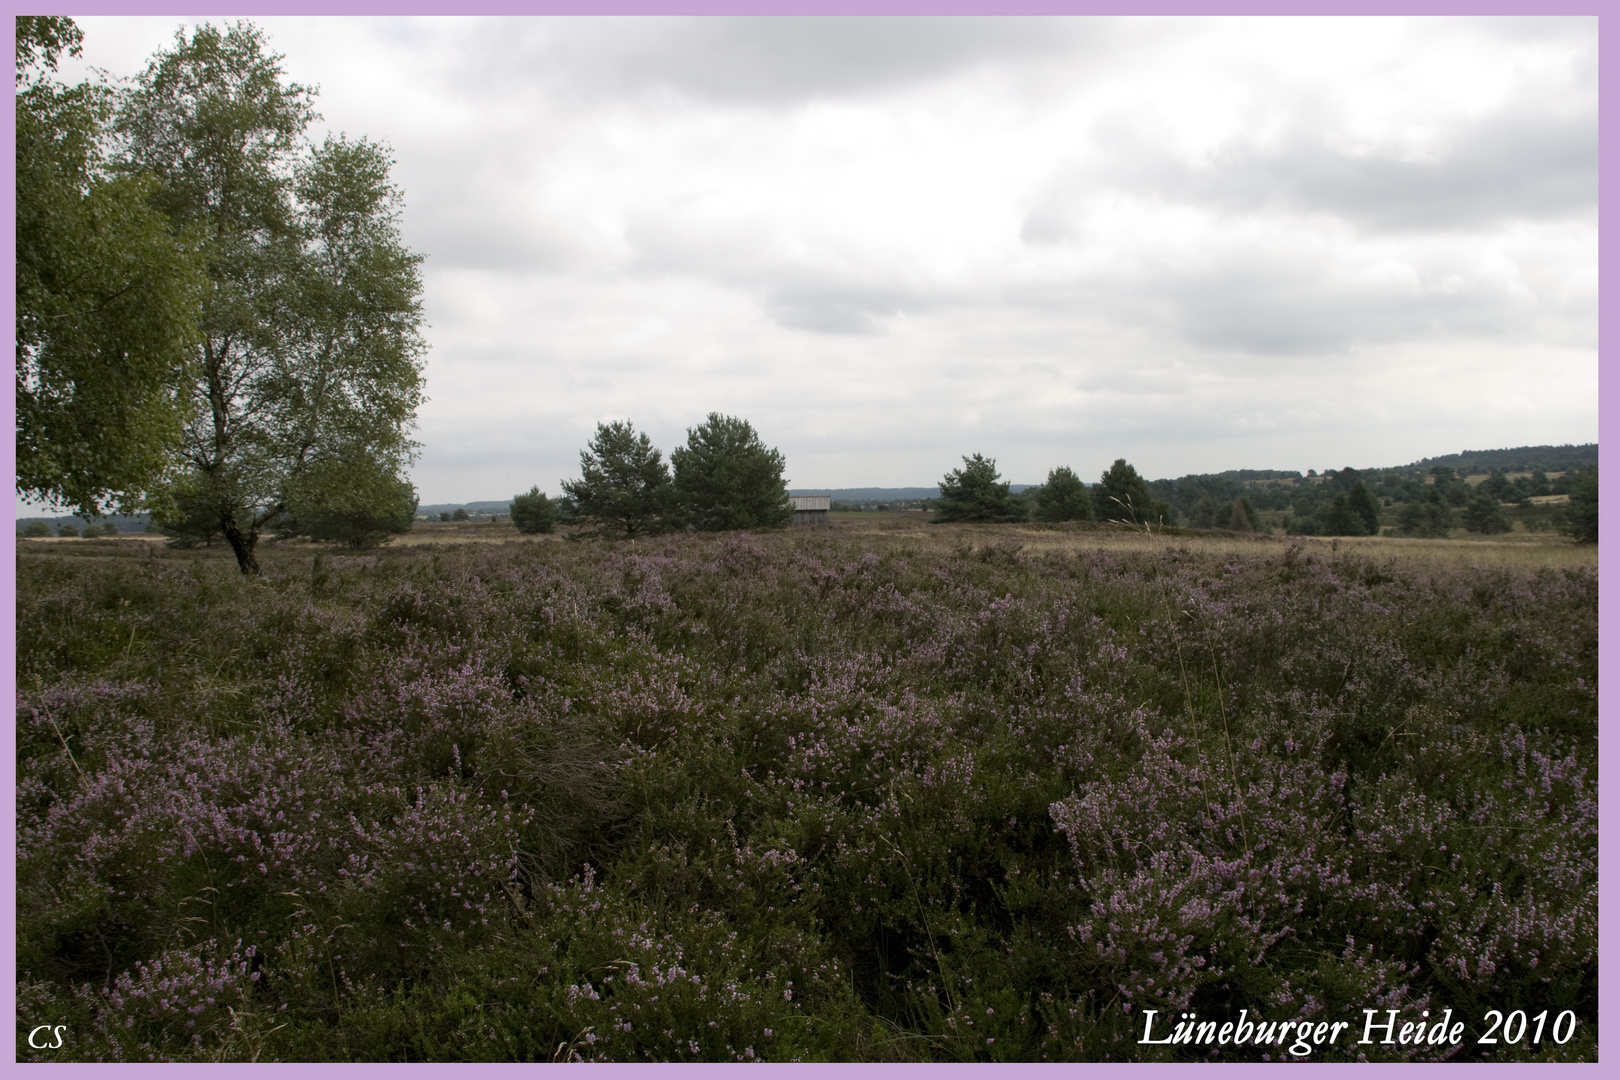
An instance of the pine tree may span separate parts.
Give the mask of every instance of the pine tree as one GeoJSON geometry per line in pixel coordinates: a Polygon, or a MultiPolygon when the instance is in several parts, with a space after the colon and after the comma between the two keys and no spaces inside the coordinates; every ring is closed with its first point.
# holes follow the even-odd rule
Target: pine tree
{"type": "Polygon", "coordinates": [[[1358,480],[1349,492],[1348,501],[1349,509],[1360,517],[1368,535],[1378,535],[1380,526],[1380,509],[1376,499],[1364,483],[1358,480]]]}
{"type": "Polygon", "coordinates": [[[671,476],[663,458],[645,433],[637,433],[629,421],[599,424],[588,449],[581,452],[581,478],[576,481],[564,481],[561,487],[577,508],[578,514],[594,527],[595,535],[634,537],[658,533],[667,529],[671,498],[671,476]]]}
{"type": "Polygon", "coordinates": [[[1141,523],[1151,520],[1151,507],[1153,502],[1146,483],[1126,460],[1122,458],[1116,460],[1110,468],[1102,474],[1095,495],[1096,516],[1099,520],[1141,523]]]}
{"type": "Polygon", "coordinates": [[[688,431],[687,444],[672,452],[674,508],[680,523],[703,532],[782,527],[793,521],[793,511],[784,480],[785,459],[778,450],[766,447],[751,424],[745,419],[710,412],[704,423],[688,431]]]}
{"type": "Polygon", "coordinates": [[[940,497],[936,505],[935,522],[1010,522],[1024,519],[1020,508],[1010,497],[1010,484],[1000,481],[994,460],[975,454],[963,457],[963,468],[949,471],[939,483],[940,497]]]}
{"type": "Polygon", "coordinates": [[[1564,527],[1565,533],[1581,543],[1596,543],[1598,539],[1598,501],[1599,495],[1598,470],[1596,465],[1577,473],[1571,485],[1569,504],[1570,515],[1564,527]]]}
{"type": "Polygon", "coordinates": [[[513,524],[520,533],[528,535],[553,532],[558,514],[556,506],[545,493],[541,492],[536,484],[528,494],[515,495],[509,506],[509,514],[513,524]]]}
{"type": "Polygon", "coordinates": [[[1045,485],[1036,494],[1035,520],[1045,522],[1084,521],[1092,519],[1092,508],[1090,495],[1085,485],[1068,466],[1061,466],[1049,472],[1045,485]]]}

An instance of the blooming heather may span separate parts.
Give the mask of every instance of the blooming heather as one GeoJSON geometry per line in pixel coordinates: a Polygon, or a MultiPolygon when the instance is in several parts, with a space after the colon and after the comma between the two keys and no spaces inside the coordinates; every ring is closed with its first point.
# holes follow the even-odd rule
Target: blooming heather
{"type": "Polygon", "coordinates": [[[1426,564],[1260,541],[1236,554],[1164,543],[1026,551],[993,528],[932,533],[688,535],[629,543],[424,546],[349,557],[271,548],[260,581],[211,556],[21,557],[18,563],[18,1025],[67,1024],[61,1050],[18,1049],[37,1060],[1254,1060],[1289,1056],[1279,1045],[1142,1044],[1143,1016],[1361,1022],[1366,1008],[1412,1020],[1450,1008],[1471,1032],[1461,1045],[1361,1045],[1351,1036],[1312,1051],[1312,1060],[1595,1059],[1597,980],[1596,572],[1426,564]],[[1573,1016],[1573,1037],[1479,1045],[1489,1009],[1573,1016]]]}

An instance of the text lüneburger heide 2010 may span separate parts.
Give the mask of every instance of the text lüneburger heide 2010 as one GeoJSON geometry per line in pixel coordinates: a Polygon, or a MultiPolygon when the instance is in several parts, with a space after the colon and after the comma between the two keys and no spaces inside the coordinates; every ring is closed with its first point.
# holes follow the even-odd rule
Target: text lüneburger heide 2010
{"type": "MultiPolygon", "coordinates": [[[[1456,1046],[1467,1040],[1466,1024],[1454,1020],[1449,1008],[1433,1020],[1426,1009],[1418,1020],[1402,1020],[1400,1011],[1365,1009],[1359,1039],[1354,1038],[1357,1024],[1349,1021],[1284,1020],[1274,1021],[1250,1020],[1245,1008],[1236,1021],[1199,1020],[1196,1013],[1180,1012],[1178,1021],[1158,1020],[1158,1010],[1144,1010],[1144,1033],[1138,1045],[1180,1045],[1222,1047],[1263,1046],[1286,1047],[1288,1054],[1304,1058],[1320,1048],[1335,1046],[1347,1032],[1355,1045],[1418,1046],[1456,1046]]],[[[1486,1013],[1486,1028],[1475,1041],[1482,1045],[1539,1044],[1545,1037],[1562,1046],[1574,1035],[1577,1022],[1574,1012],[1566,1010],[1553,1017],[1548,1010],[1532,1015],[1520,1010],[1505,1014],[1495,1009],[1486,1013]]]]}

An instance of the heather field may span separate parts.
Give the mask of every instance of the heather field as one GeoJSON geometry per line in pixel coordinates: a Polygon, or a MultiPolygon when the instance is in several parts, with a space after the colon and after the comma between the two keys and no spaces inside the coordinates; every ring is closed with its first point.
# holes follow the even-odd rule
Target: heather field
{"type": "Polygon", "coordinates": [[[40,1060],[878,1060],[882,1061],[1594,1059],[1597,994],[1597,552],[1555,540],[1489,545],[1143,536],[1082,527],[922,526],[897,515],[874,526],[614,541],[523,540],[490,526],[414,533],[409,543],[359,555],[272,544],[260,579],[243,578],[226,551],[174,551],[144,540],[19,542],[17,598],[18,1054],[40,1060]],[[1403,1024],[1449,1019],[1466,1027],[1459,1040],[1362,1043],[1365,1009],[1403,1024]],[[1200,1023],[1267,1023],[1276,1039],[1170,1041],[1184,1011],[1200,1023]],[[62,1049],[30,1050],[28,1031],[65,1024],[62,1049]],[[1345,1031],[1298,1044],[1299,1023],[1345,1031]]]}

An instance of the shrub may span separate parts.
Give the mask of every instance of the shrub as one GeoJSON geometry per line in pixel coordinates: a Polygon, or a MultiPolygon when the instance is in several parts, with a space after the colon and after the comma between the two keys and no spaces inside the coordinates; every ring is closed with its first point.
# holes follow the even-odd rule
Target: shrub
{"type": "Polygon", "coordinates": [[[1045,483],[1036,495],[1035,520],[1046,522],[1087,521],[1093,516],[1089,491],[1068,466],[1061,466],[1050,472],[1045,483]]]}
{"type": "Polygon", "coordinates": [[[1596,543],[1598,539],[1598,502],[1599,488],[1597,466],[1577,472],[1570,486],[1569,495],[1569,516],[1564,527],[1565,533],[1581,543],[1596,543]]]}
{"type": "Polygon", "coordinates": [[[1463,519],[1465,527],[1471,533],[1490,534],[1504,533],[1511,530],[1511,524],[1507,519],[1498,500],[1486,492],[1480,492],[1463,509],[1463,519]]]}
{"type": "Polygon", "coordinates": [[[1323,535],[1332,536],[1361,536],[1368,535],[1368,529],[1365,518],[1352,507],[1350,498],[1346,493],[1340,492],[1334,496],[1332,502],[1317,514],[1323,535]]]}
{"type": "Polygon", "coordinates": [[[1357,480],[1348,495],[1348,506],[1350,511],[1361,518],[1367,535],[1379,535],[1381,511],[1377,500],[1363,481],[1357,480]]]}
{"type": "Polygon", "coordinates": [[[1397,514],[1397,527],[1402,536],[1441,538],[1449,536],[1452,515],[1450,509],[1437,498],[1403,503],[1397,514]]]}
{"type": "Polygon", "coordinates": [[[364,457],[346,456],[319,463],[289,489],[285,514],[277,524],[278,535],[339,543],[353,549],[371,548],[409,531],[414,526],[418,501],[414,487],[389,465],[364,457]]]}
{"type": "Polygon", "coordinates": [[[553,533],[558,515],[557,509],[547,495],[534,486],[529,493],[515,496],[510,504],[510,518],[519,532],[525,534],[553,533]]]}

